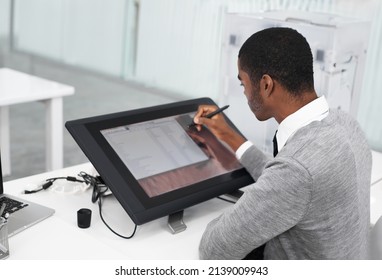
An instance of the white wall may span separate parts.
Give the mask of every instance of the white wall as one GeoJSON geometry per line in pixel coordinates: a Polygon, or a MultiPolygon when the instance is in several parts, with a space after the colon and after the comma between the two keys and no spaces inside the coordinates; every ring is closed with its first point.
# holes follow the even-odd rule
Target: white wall
{"type": "Polygon", "coordinates": [[[8,0],[0,0],[0,40],[3,38],[8,37],[9,31],[9,22],[10,12],[9,14],[10,6],[10,1],[8,0]]]}
{"type": "Polygon", "coordinates": [[[16,1],[15,9],[14,34],[14,46],[19,50],[20,50],[42,55],[49,58],[62,58],[62,44],[63,38],[62,33],[63,1],[61,0],[52,1],[46,0],[34,0],[32,1],[16,1]]]}
{"type": "Polygon", "coordinates": [[[139,18],[139,27],[136,78],[139,81],[155,86],[184,94],[191,97],[208,96],[216,97],[217,83],[218,76],[221,39],[220,35],[222,15],[225,1],[215,1],[197,0],[189,1],[167,0],[158,1],[154,0],[142,0],[139,18]]]}
{"type": "Polygon", "coordinates": [[[31,1],[16,1],[15,14],[15,47],[19,50],[58,60],[63,62],[116,76],[121,76],[121,72],[124,67],[124,62],[121,58],[125,48],[125,24],[126,1],[122,0],[107,1],[103,0],[83,0],[79,1],[73,0],[35,0],[31,1]]]}

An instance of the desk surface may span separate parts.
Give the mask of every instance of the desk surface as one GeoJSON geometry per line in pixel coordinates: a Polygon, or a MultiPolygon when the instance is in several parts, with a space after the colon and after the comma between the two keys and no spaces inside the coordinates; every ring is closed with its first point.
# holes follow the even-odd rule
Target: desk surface
{"type": "Polygon", "coordinates": [[[371,183],[372,185],[382,180],[382,153],[373,151],[372,154],[372,159],[373,163],[372,166],[371,183]]]}
{"type": "MultiPolygon", "coordinates": [[[[201,236],[208,222],[219,215],[224,209],[233,205],[218,199],[213,199],[184,210],[184,221],[188,228],[180,233],[173,235],[167,225],[167,218],[161,218],[138,227],[135,236],[129,240],[122,239],[108,230],[101,220],[98,211],[98,205],[91,202],[91,189],[75,193],[61,193],[57,190],[49,190],[29,195],[20,194],[25,189],[33,189],[46,179],[58,176],[76,176],[81,170],[90,173],[94,171],[90,164],[85,164],[7,182],[4,185],[5,192],[27,200],[36,202],[55,209],[56,213],[51,217],[21,232],[10,238],[10,259],[198,259],[198,247],[201,236]],[[81,208],[92,208],[92,219],[90,228],[86,229],[77,228],[76,211],[81,208]]],[[[108,196],[104,201],[102,209],[104,218],[117,232],[128,236],[133,232],[134,225],[126,213],[113,196],[108,196]]],[[[70,189],[81,186],[82,184],[63,181],[56,181],[54,186],[70,189]]]]}
{"type": "Polygon", "coordinates": [[[382,153],[376,152],[373,151],[372,156],[373,154],[373,161],[371,181],[371,198],[370,202],[371,210],[370,216],[371,224],[375,224],[377,222],[378,218],[382,216],[382,153]]]}
{"type": "MultiPolygon", "coordinates": [[[[57,189],[52,189],[29,195],[20,194],[24,189],[34,189],[48,178],[62,176],[75,176],[82,170],[92,175],[94,168],[88,163],[11,181],[5,182],[4,187],[6,193],[10,194],[54,208],[56,212],[53,216],[24,231],[10,238],[10,259],[143,259],[198,259],[198,246],[203,232],[208,222],[215,218],[227,208],[232,205],[219,199],[212,199],[185,210],[184,220],[187,226],[186,230],[175,235],[171,234],[167,224],[167,218],[161,218],[138,227],[136,234],[131,240],[122,239],[109,231],[100,219],[97,205],[91,202],[91,189],[70,193],[74,188],[79,188],[82,184],[63,181],[56,181],[54,185],[57,189]],[[93,210],[91,227],[87,229],[77,228],[76,213],[79,208],[89,208],[93,210]]],[[[134,229],[134,225],[124,210],[112,195],[104,199],[103,210],[104,218],[116,231],[124,235],[130,235],[134,229]]],[[[374,224],[382,214],[382,180],[377,180],[382,177],[379,173],[373,175],[375,182],[371,187],[371,223],[374,224]]],[[[377,159],[381,154],[373,154],[373,158],[377,159]]],[[[373,167],[373,173],[381,169],[373,167]]]]}
{"type": "Polygon", "coordinates": [[[28,74],[6,68],[0,68],[0,106],[10,105],[20,103],[41,100],[49,99],[57,97],[61,97],[74,94],[74,87],[56,82],[52,81],[28,74]]]}

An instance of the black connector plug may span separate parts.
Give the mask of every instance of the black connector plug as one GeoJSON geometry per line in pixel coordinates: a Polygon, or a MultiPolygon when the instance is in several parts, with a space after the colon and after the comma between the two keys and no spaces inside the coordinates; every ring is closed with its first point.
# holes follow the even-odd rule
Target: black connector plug
{"type": "Polygon", "coordinates": [[[37,192],[35,191],[24,190],[24,192],[22,193],[27,194],[31,194],[37,192]]]}
{"type": "Polygon", "coordinates": [[[76,177],[71,176],[67,176],[66,179],[68,181],[77,182],[78,181],[76,177]]]}
{"type": "Polygon", "coordinates": [[[54,181],[49,181],[47,182],[42,185],[42,189],[46,190],[48,188],[51,186],[52,186],[53,182],[54,181]]]}

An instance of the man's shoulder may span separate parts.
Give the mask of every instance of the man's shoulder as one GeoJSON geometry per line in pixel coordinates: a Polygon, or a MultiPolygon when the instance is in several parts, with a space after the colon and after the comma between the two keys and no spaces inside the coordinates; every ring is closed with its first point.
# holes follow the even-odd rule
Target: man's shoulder
{"type": "Polygon", "coordinates": [[[325,144],[330,145],[341,145],[341,143],[337,143],[334,141],[341,141],[343,142],[350,139],[355,140],[358,138],[362,141],[366,139],[364,134],[359,124],[356,119],[346,112],[339,109],[331,109],[327,117],[320,121],[315,121],[306,126],[299,129],[291,139],[295,140],[300,139],[303,141],[312,142],[317,142],[321,143],[321,145],[325,144]]]}
{"type": "Polygon", "coordinates": [[[332,109],[327,117],[320,121],[316,121],[300,129],[290,138],[281,152],[281,155],[292,157],[308,166],[318,165],[321,169],[322,165],[327,165],[327,162],[338,162],[339,159],[348,159],[354,157],[354,154],[365,154],[371,152],[365,136],[357,121],[351,116],[345,112],[336,109],[332,109]]]}
{"type": "Polygon", "coordinates": [[[359,125],[356,119],[351,115],[347,112],[344,111],[340,109],[335,108],[331,108],[329,112],[328,119],[326,120],[331,121],[332,121],[341,125],[342,124],[349,124],[355,126],[359,126],[359,125]]]}

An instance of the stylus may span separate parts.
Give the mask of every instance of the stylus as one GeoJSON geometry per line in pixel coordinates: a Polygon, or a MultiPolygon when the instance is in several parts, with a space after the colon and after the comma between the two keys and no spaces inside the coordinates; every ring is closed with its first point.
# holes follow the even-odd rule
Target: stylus
{"type": "MultiPolygon", "coordinates": [[[[207,118],[211,118],[216,115],[227,109],[229,106],[230,105],[226,105],[222,107],[202,117],[207,118]]],[[[188,126],[192,126],[197,125],[194,122],[194,121],[188,126]]]]}

